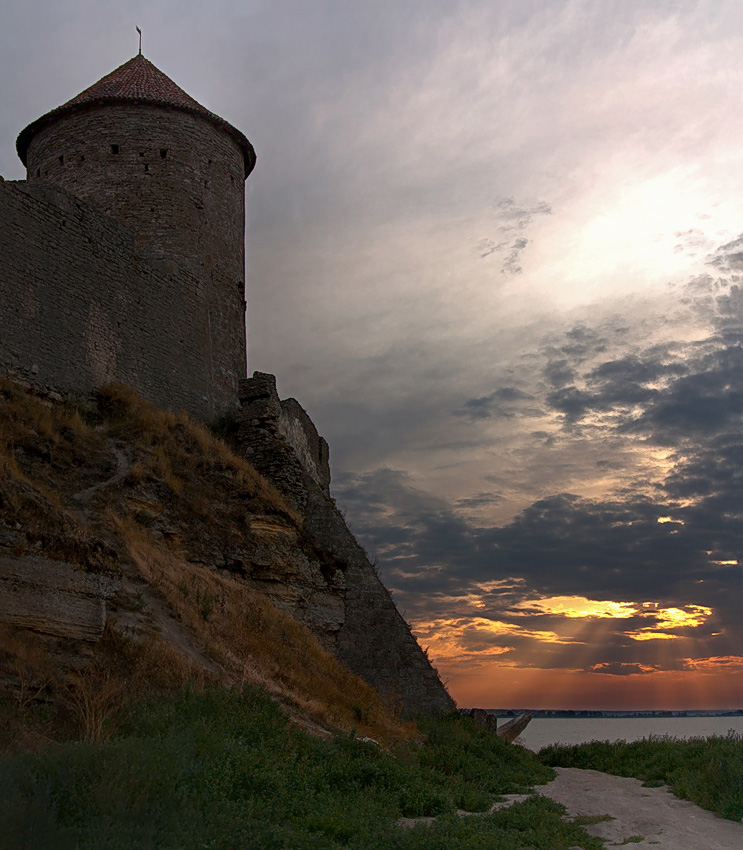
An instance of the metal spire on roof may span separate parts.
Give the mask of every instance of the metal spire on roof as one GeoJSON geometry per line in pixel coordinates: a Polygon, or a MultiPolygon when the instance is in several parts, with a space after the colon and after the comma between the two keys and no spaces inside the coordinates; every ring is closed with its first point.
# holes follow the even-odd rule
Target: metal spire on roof
{"type": "Polygon", "coordinates": [[[139,35],[139,55],[143,54],[142,53],[142,33],[141,29],[137,26],[135,24],[135,28],[139,35]]]}

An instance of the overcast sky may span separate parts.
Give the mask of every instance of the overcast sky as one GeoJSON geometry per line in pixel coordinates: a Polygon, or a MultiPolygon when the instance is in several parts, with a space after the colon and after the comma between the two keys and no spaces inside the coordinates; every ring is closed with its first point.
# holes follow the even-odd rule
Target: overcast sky
{"type": "Polygon", "coordinates": [[[143,53],[192,96],[245,132],[257,150],[257,166],[246,185],[249,368],[276,373],[282,396],[296,396],[330,442],[335,496],[460,705],[574,707],[737,707],[743,705],[741,533],[743,506],[743,7],[739,0],[518,0],[214,0],[115,0],[3,0],[0,34],[0,173],[8,180],[25,176],[14,150],[15,135],[30,121],[64,102],[137,53],[135,24],[144,29],[143,53]]]}

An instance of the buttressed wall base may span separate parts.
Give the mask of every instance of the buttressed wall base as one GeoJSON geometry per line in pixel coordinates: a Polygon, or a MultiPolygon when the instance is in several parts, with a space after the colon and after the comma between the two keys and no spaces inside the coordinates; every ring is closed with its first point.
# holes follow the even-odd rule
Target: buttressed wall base
{"type": "MultiPolygon", "coordinates": [[[[279,400],[274,375],[257,372],[240,385],[241,410],[238,438],[247,459],[275,485],[302,517],[304,529],[334,568],[328,582],[342,600],[341,613],[331,630],[326,626],[322,634],[323,641],[347,667],[394,700],[407,713],[445,713],[454,709],[455,705],[376,573],[365,552],[348,529],[329,492],[330,478],[327,443],[320,437],[308,416],[294,399],[279,400]]],[[[311,622],[313,612],[303,612],[301,603],[295,602],[289,607],[295,615],[311,622]]]]}

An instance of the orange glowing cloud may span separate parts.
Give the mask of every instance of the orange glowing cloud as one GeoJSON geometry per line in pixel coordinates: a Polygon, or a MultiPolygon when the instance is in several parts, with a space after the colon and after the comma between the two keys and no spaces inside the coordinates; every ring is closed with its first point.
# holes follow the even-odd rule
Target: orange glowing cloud
{"type": "Polygon", "coordinates": [[[487,591],[512,586],[511,580],[502,580],[489,588],[477,587],[465,597],[452,598],[452,606],[458,605],[459,616],[413,621],[414,632],[460,704],[490,707],[524,706],[543,707],[696,707],[728,705],[743,689],[742,677],[731,677],[729,672],[741,668],[741,660],[734,656],[696,657],[695,650],[701,649],[692,633],[714,616],[711,608],[702,605],[668,606],[656,601],[636,602],[591,599],[584,596],[550,596],[524,600],[508,608],[501,618],[484,615],[493,606],[487,591]],[[608,646],[622,635],[635,641],[657,642],[651,657],[605,658],[597,657],[605,640],[608,646]],[[532,622],[542,627],[549,617],[549,628],[530,627],[532,622]],[[621,625],[631,619],[631,630],[621,625]]]}
{"type": "Polygon", "coordinates": [[[514,606],[512,610],[517,611],[535,611],[542,613],[560,615],[569,618],[628,618],[637,614],[637,606],[633,603],[593,600],[580,596],[555,596],[521,602],[514,606]]]}
{"type": "Polygon", "coordinates": [[[680,638],[676,634],[665,632],[660,632],[649,630],[642,630],[632,633],[628,633],[632,639],[638,641],[661,640],[672,640],[680,638]]]}
{"type": "Polygon", "coordinates": [[[419,641],[426,646],[436,661],[448,660],[471,663],[512,652],[515,648],[508,643],[508,637],[530,640],[538,644],[582,644],[581,636],[585,631],[583,627],[570,626],[571,621],[619,620],[639,617],[648,620],[648,626],[624,633],[635,641],[665,641],[681,639],[678,629],[688,630],[703,625],[712,614],[712,609],[699,605],[664,608],[657,602],[632,603],[589,599],[582,596],[556,596],[520,602],[510,608],[509,613],[520,617],[528,622],[529,616],[542,615],[563,618],[565,625],[558,630],[530,628],[524,623],[511,623],[483,616],[476,612],[486,607],[485,602],[474,593],[464,599],[471,613],[456,617],[412,622],[419,641]]]}
{"type": "Polygon", "coordinates": [[[431,621],[421,621],[414,624],[414,632],[419,642],[424,645],[436,663],[446,660],[455,663],[484,661],[493,656],[499,656],[513,651],[514,647],[507,644],[508,637],[526,638],[539,642],[562,644],[574,642],[562,638],[554,631],[531,629],[515,624],[474,616],[475,617],[441,618],[431,621]]]}
{"type": "Polygon", "coordinates": [[[627,634],[636,641],[675,639],[681,637],[671,630],[682,628],[695,628],[703,625],[712,614],[712,610],[708,607],[697,605],[688,605],[683,608],[672,607],[668,608],[661,608],[657,603],[645,602],[642,606],[642,615],[655,618],[653,625],[627,634]]]}
{"type": "Polygon", "coordinates": [[[733,670],[743,673],[743,656],[714,656],[706,658],[683,658],[685,669],[704,671],[733,670]]]}

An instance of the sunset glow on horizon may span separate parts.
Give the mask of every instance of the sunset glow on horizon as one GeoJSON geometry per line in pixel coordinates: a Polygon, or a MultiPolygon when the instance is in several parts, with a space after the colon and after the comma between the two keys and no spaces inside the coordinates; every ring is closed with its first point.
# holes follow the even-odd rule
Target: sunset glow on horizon
{"type": "Polygon", "coordinates": [[[438,665],[439,673],[461,707],[597,710],[733,710],[741,708],[743,700],[739,677],[743,660],[738,655],[714,670],[714,659],[690,660],[688,669],[677,671],[646,671],[616,675],[579,671],[566,668],[560,670],[536,668],[504,667],[496,662],[469,670],[451,669],[445,664],[438,665]]]}
{"type": "MultiPolygon", "coordinates": [[[[737,708],[743,706],[743,657],[736,655],[700,657],[689,654],[702,642],[699,633],[713,616],[712,608],[700,605],[664,607],[655,602],[631,603],[589,599],[582,596],[559,596],[519,601],[508,609],[510,622],[475,615],[413,623],[414,633],[426,649],[460,705],[490,707],[641,709],[646,708],[737,708]],[[682,647],[677,653],[676,669],[668,670],[669,656],[663,649],[643,648],[642,660],[616,662],[596,660],[616,642],[678,641],[682,647]],[[509,700],[487,701],[486,694],[509,693],[509,700]],[[549,621],[550,629],[537,627],[549,621]]],[[[471,598],[470,604],[481,610],[488,606],[471,598]]]]}

